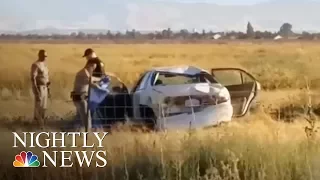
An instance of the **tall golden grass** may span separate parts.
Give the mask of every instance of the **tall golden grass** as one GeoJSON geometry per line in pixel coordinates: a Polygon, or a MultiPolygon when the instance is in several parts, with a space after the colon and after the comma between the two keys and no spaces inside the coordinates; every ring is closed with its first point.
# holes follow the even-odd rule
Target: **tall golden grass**
{"type": "MultiPolygon", "coordinates": [[[[264,43],[260,44],[240,43],[218,44],[152,45],[148,44],[134,45],[111,45],[95,44],[91,45],[69,44],[0,44],[0,84],[1,144],[0,150],[4,157],[0,163],[0,179],[112,179],[116,180],[125,179],[148,179],[152,180],[161,179],[186,179],[190,180],[221,179],[254,179],[261,180],[292,179],[319,179],[319,161],[320,145],[318,136],[313,139],[307,138],[304,128],[308,125],[304,118],[304,109],[310,97],[314,106],[318,105],[319,99],[317,92],[320,82],[319,66],[320,49],[317,44],[307,42],[301,43],[295,42],[282,44],[264,43]],[[193,132],[173,132],[148,134],[128,132],[116,132],[109,135],[105,141],[105,147],[108,153],[108,166],[102,169],[92,168],[80,168],[16,169],[11,168],[14,155],[22,149],[12,149],[12,135],[9,131],[27,131],[29,127],[28,120],[32,114],[32,97],[30,89],[29,71],[32,62],[36,60],[37,50],[42,49],[48,50],[48,62],[52,84],[52,101],[49,105],[50,112],[61,116],[69,111],[74,110],[72,104],[67,102],[75,74],[84,65],[85,61],[81,56],[83,52],[88,47],[93,48],[106,65],[107,70],[116,74],[130,86],[135,82],[140,73],[151,67],[177,65],[194,65],[207,69],[218,67],[240,67],[255,75],[262,84],[264,89],[260,97],[262,107],[248,117],[237,119],[231,123],[221,127],[193,132]],[[278,115],[288,107],[300,109],[297,116],[291,114],[290,118],[297,120],[290,124],[275,121],[275,117],[271,116],[271,111],[277,111],[278,115]],[[313,95],[306,94],[305,88],[309,82],[313,95]]],[[[30,149],[35,152],[40,149],[30,149]]]]}
{"type": "MultiPolygon", "coordinates": [[[[15,153],[19,153],[22,149],[10,148],[13,144],[11,134],[2,132],[1,146],[2,161],[0,165],[0,179],[7,179],[70,179],[76,178],[81,179],[131,179],[135,180],[142,179],[174,179],[203,180],[234,179],[238,180],[243,179],[272,180],[277,179],[319,179],[319,157],[320,149],[319,138],[307,140],[302,127],[307,124],[302,122],[298,123],[288,124],[273,121],[264,113],[250,118],[221,127],[188,133],[182,132],[153,133],[147,134],[127,132],[118,132],[108,135],[103,144],[107,153],[108,165],[104,168],[78,168],[75,162],[73,168],[45,168],[27,169],[11,168],[15,153]]],[[[40,162],[43,162],[39,148],[24,149],[39,155],[40,162]]],[[[50,152],[57,149],[49,148],[45,150],[50,152]]],[[[81,149],[89,152],[92,148],[81,149]]],[[[65,148],[62,150],[75,150],[65,148]]]]}
{"type": "Polygon", "coordinates": [[[308,77],[312,81],[314,86],[319,84],[319,79],[318,70],[320,66],[318,62],[319,58],[319,49],[317,44],[304,42],[304,44],[300,43],[274,44],[269,43],[263,44],[251,44],[247,43],[237,44],[232,43],[228,44],[204,44],[198,45],[194,44],[174,45],[152,45],[148,44],[134,45],[112,45],[96,44],[92,45],[68,44],[5,44],[0,45],[0,62],[3,66],[0,67],[0,78],[2,92],[0,96],[8,96],[10,90],[15,94],[24,95],[28,95],[30,86],[29,73],[31,63],[37,59],[37,51],[42,48],[47,50],[49,56],[48,61],[52,81],[53,95],[57,98],[65,97],[64,91],[70,91],[75,73],[84,66],[85,61],[82,57],[83,51],[88,47],[93,47],[101,59],[105,62],[107,70],[115,73],[128,84],[132,85],[141,72],[151,67],[177,65],[185,64],[198,66],[207,69],[218,67],[240,67],[246,69],[257,77],[265,89],[294,88],[299,88],[304,87],[304,77],[308,77]]]}

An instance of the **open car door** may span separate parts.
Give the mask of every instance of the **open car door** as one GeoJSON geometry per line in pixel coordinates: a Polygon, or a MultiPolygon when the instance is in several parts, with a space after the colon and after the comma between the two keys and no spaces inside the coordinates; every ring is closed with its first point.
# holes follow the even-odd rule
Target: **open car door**
{"type": "Polygon", "coordinates": [[[261,88],[259,82],[250,74],[244,70],[237,68],[213,68],[215,69],[211,69],[211,73],[214,78],[228,89],[231,96],[231,102],[234,110],[233,115],[235,117],[240,117],[246,115],[246,114],[250,108],[251,104],[256,97],[261,88]]]}
{"type": "Polygon", "coordinates": [[[100,123],[104,126],[109,126],[115,123],[119,122],[123,123],[126,119],[126,116],[131,116],[131,110],[132,104],[131,99],[128,88],[127,87],[120,79],[113,77],[109,77],[110,79],[108,88],[109,92],[102,102],[99,105],[96,111],[95,117],[92,119],[100,123]]]}

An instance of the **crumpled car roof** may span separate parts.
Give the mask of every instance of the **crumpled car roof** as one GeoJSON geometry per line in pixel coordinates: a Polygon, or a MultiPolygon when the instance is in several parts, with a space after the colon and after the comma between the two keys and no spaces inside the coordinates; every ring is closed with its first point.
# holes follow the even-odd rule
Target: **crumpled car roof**
{"type": "Polygon", "coordinates": [[[193,75],[197,74],[201,72],[207,72],[206,70],[193,66],[172,66],[168,67],[159,67],[151,69],[151,71],[167,72],[172,73],[177,73],[182,74],[193,75]]]}

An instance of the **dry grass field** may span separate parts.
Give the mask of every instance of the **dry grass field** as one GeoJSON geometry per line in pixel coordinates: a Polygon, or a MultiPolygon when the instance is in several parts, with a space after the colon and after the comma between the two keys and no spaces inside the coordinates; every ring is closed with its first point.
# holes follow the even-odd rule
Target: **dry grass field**
{"type": "Polygon", "coordinates": [[[187,44],[181,45],[159,44],[155,45],[145,44],[123,45],[101,44],[18,44],[10,43],[0,44],[0,84],[1,148],[2,158],[0,164],[0,179],[72,179],[76,177],[80,179],[147,179],[154,180],[158,179],[175,180],[238,179],[255,180],[281,180],[320,179],[320,145],[318,137],[306,138],[305,127],[309,125],[305,119],[305,111],[310,99],[317,114],[320,101],[320,48],[319,44],[310,42],[278,43],[238,43],[221,44],[187,44]],[[177,65],[194,65],[207,69],[219,67],[240,67],[253,74],[262,83],[263,91],[260,96],[261,107],[245,118],[236,119],[233,123],[217,128],[194,132],[170,132],[163,134],[147,134],[127,132],[119,132],[107,136],[106,147],[109,159],[107,167],[102,169],[52,168],[31,170],[11,169],[14,156],[19,150],[12,149],[12,136],[11,131],[21,131],[26,129],[32,116],[33,106],[33,101],[30,89],[29,70],[32,62],[36,60],[37,51],[42,48],[48,50],[48,63],[52,84],[52,100],[49,105],[49,113],[53,121],[63,118],[75,108],[69,100],[69,93],[72,87],[74,75],[84,65],[85,61],[81,56],[86,47],[92,47],[104,62],[107,70],[115,73],[130,86],[134,83],[141,72],[151,67],[177,65]],[[292,120],[291,124],[276,120],[292,120]],[[308,84],[310,91],[305,90],[308,84]]]}

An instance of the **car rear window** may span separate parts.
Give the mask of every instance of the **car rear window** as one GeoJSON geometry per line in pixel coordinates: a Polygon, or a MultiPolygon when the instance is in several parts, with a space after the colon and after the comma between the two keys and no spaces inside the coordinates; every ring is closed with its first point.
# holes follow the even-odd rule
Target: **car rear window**
{"type": "Polygon", "coordinates": [[[160,84],[167,85],[177,85],[186,84],[205,83],[209,82],[212,83],[217,83],[212,76],[206,73],[201,73],[193,75],[181,74],[177,73],[165,72],[158,72],[159,74],[154,85],[162,85],[160,84]]]}

